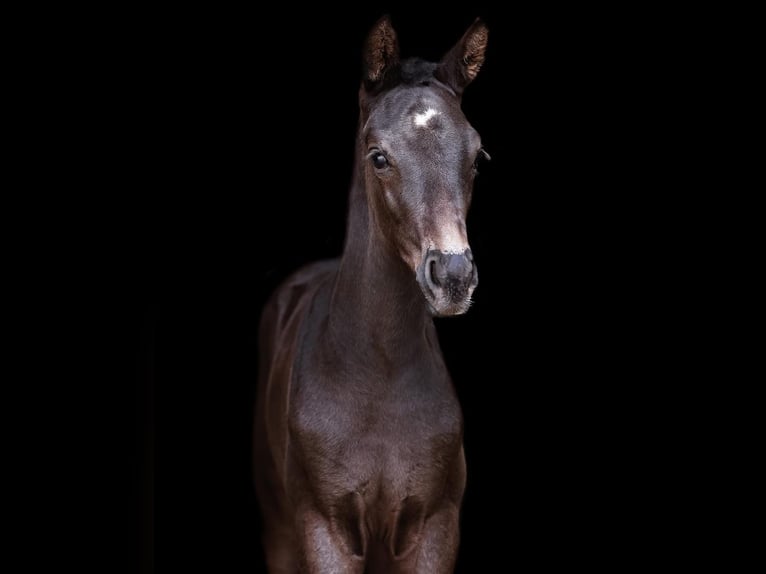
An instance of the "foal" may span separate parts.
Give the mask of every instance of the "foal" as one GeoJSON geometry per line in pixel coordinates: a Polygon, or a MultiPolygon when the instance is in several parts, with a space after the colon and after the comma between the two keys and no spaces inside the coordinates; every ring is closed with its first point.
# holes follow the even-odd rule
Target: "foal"
{"type": "Polygon", "coordinates": [[[276,291],[264,310],[261,323],[259,377],[255,426],[255,481],[263,520],[265,553],[271,573],[452,572],[459,542],[459,512],[465,485],[462,414],[439,347],[432,317],[465,313],[478,278],[467,237],[465,221],[478,162],[486,156],[478,135],[460,109],[462,91],[476,76],[484,60],[488,30],[478,19],[438,64],[414,59],[400,61],[397,36],[388,19],[383,17],[370,31],[365,44],[363,81],[359,93],[360,116],[345,245],[341,259],[317,263],[299,270],[276,291]]]}

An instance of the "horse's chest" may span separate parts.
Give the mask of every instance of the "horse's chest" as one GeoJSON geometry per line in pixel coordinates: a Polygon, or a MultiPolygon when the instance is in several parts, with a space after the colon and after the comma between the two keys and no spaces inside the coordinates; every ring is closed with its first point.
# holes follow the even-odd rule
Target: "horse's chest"
{"type": "Polygon", "coordinates": [[[440,381],[431,388],[416,385],[389,392],[365,394],[351,393],[314,392],[296,402],[291,418],[291,435],[302,462],[314,485],[328,493],[376,491],[380,490],[397,498],[418,494],[426,497],[442,488],[451,464],[459,454],[462,443],[462,420],[458,403],[446,384],[440,381]]]}

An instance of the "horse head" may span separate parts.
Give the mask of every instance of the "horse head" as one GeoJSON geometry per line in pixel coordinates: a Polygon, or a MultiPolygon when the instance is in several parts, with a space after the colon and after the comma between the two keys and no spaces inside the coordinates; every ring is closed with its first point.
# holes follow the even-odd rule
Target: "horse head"
{"type": "Polygon", "coordinates": [[[484,61],[489,31],[484,23],[477,19],[438,63],[417,59],[400,60],[397,36],[388,18],[384,16],[370,31],[365,45],[363,79],[359,94],[360,111],[359,156],[364,158],[364,179],[372,223],[413,273],[433,316],[446,316],[464,313],[469,307],[472,294],[478,282],[477,270],[467,237],[466,222],[474,181],[480,162],[489,158],[482,145],[480,136],[466,118],[461,108],[462,92],[476,77],[484,61]]]}

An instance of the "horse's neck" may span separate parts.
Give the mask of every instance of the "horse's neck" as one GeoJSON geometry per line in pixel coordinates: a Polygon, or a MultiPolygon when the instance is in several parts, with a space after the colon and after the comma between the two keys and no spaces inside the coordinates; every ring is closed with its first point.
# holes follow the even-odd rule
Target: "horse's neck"
{"type": "Polygon", "coordinates": [[[412,271],[405,265],[391,246],[380,235],[380,231],[371,223],[361,168],[357,167],[355,179],[350,193],[349,216],[345,245],[330,306],[329,327],[335,340],[341,340],[364,356],[372,359],[379,358],[389,364],[393,362],[408,362],[415,353],[422,352],[422,346],[430,346],[433,324],[412,271]]]}

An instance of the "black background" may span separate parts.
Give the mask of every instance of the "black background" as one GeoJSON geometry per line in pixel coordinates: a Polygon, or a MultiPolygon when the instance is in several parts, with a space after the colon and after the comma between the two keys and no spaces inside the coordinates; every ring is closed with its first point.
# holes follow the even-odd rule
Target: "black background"
{"type": "Polygon", "coordinates": [[[137,364],[136,535],[139,562],[146,567],[152,554],[160,571],[260,572],[263,568],[250,459],[252,415],[257,366],[256,331],[262,304],[281,279],[305,262],[341,254],[356,125],[361,46],[368,29],[383,12],[391,14],[403,55],[438,59],[479,15],[491,29],[486,65],[464,96],[464,109],[493,159],[479,176],[467,228],[481,277],[468,315],[436,323],[464,412],[468,482],[461,524],[462,538],[458,572],[485,571],[490,563],[503,570],[532,561],[538,565],[618,565],[648,561],[669,544],[675,512],[649,532],[643,525],[657,510],[657,500],[668,493],[666,447],[656,438],[672,402],[657,382],[660,361],[673,353],[674,316],[660,334],[645,334],[657,315],[657,299],[679,298],[668,285],[669,258],[659,247],[672,206],[657,211],[656,187],[675,135],[673,126],[648,145],[659,118],[674,106],[667,67],[653,65],[665,31],[662,26],[643,27],[647,14],[510,7],[502,13],[476,6],[396,9],[377,4],[356,8],[270,6],[254,13],[190,11],[147,17],[132,39],[125,58],[136,80],[125,84],[127,130],[140,136],[127,154],[132,190],[126,209],[121,285],[128,287],[125,345],[129,365],[137,364]]]}

